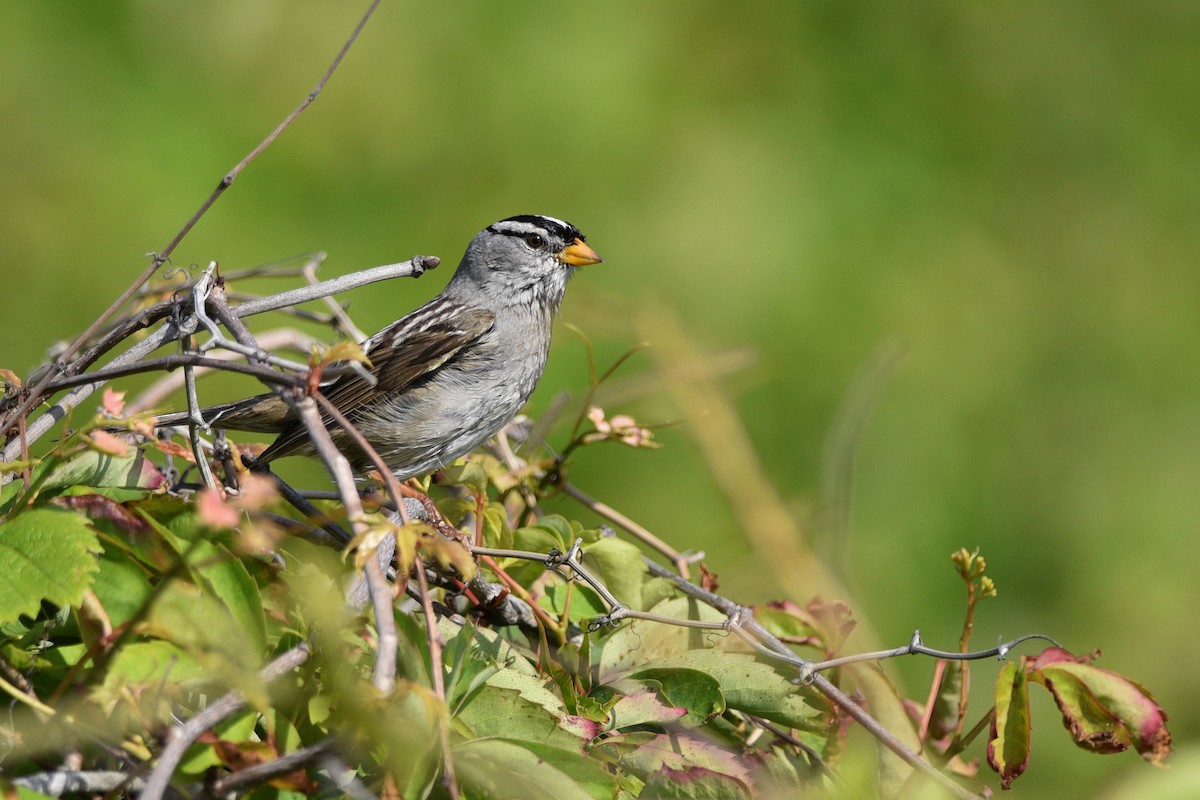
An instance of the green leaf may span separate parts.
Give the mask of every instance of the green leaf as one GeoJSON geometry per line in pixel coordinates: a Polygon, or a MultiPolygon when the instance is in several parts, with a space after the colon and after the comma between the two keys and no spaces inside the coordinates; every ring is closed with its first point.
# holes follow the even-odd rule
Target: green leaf
{"type": "Polygon", "coordinates": [[[34,483],[40,482],[40,492],[72,486],[154,489],[159,489],[167,484],[165,478],[155,465],[146,458],[144,453],[131,447],[129,455],[119,456],[103,453],[93,449],[84,449],[63,460],[46,460],[42,466],[46,473],[40,477],[35,470],[34,483]]]}
{"type": "Polygon", "coordinates": [[[482,531],[483,541],[485,545],[496,548],[513,549],[513,535],[509,525],[507,511],[501,503],[490,503],[484,508],[482,516],[483,520],[482,531]]]}
{"type": "Polygon", "coordinates": [[[642,610],[642,587],[645,576],[648,570],[640,549],[635,545],[615,537],[605,536],[584,548],[585,563],[595,566],[603,583],[610,593],[627,606],[636,610],[642,610]]]}
{"type": "Polygon", "coordinates": [[[646,666],[653,669],[693,669],[707,674],[717,681],[729,708],[770,720],[789,727],[808,730],[823,730],[827,727],[828,706],[811,690],[793,683],[790,678],[779,673],[773,665],[761,662],[751,655],[729,652],[693,651],[682,656],[656,661],[646,666]]]}
{"type": "Polygon", "coordinates": [[[584,742],[601,732],[594,722],[565,714],[559,697],[528,677],[500,671],[464,703],[455,716],[456,723],[467,727],[475,738],[501,737],[523,741],[545,743],[574,752],[582,752],[584,742]]]}
{"type": "Polygon", "coordinates": [[[197,574],[216,598],[220,600],[237,622],[241,635],[256,652],[262,652],[266,646],[266,623],[262,600],[257,585],[244,564],[238,557],[223,546],[207,542],[195,542],[189,556],[197,574]]]}
{"type": "Polygon", "coordinates": [[[565,538],[559,530],[545,526],[539,525],[519,528],[513,532],[514,548],[544,554],[554,549],[564,552],[569,548],[565,538]]]}
{"type": "Polygon", "coordinates": [[[1030,723],[1028,690],[1025,669],[1014,662],[1007,662],[1001,670],[996,680],[995,707],[987,750],[987,759],[990,766],[1000,775],[1002,788],[1006,789],[1027,769],[1030,750],[1030,723]]]}
{"type": "Polygon", "coordinates": [[[19,514],[0,526],[0,623],[14,620],[20,615],[35,616],[44,600],[64,607],[78,605],[98,568],[96,556],[101,550],[96,533],[82,514],[51,508],[35,508],[19,514]]]}
{"type": "Polygon", "coordinates": [[[191,584],[177,580],[171,582],[155,600],[143,625],[144,632],[175,644],[205,668],[207,677],[239,689],[247,696],[248,703],[256,707],[266,706],[265,689],[257,674],[263,654],[230,610],[210,595],[191,584]]]}
{"type": "Polygon", "coordinates": [[[0,779],[0,789],[5,792],[4,796],[13,798],[13,800],[56,800],[53,796],[44,794],[22,786],[17,786],[13,787],[13,794],[7,795],[8,785],[3,779],[0,779]]]}
{"type": "MultiPolygon", "coordinates": [[[[601,682],[609,682],[661,658],[677,656],[692,650],[713,648],[722,651],[730,648],[746,653],[747,647],[741,640],[720,631],[702,630],[642,620],[633,620],[602,639],[599,648],[598,670],[601,682]]],[[[676,596],[649,609],[654,614],[676,619],[709,622],[722,622],[726,619],[724,615],[708,606],[693,600],[676,596]]]]}
{"type": "Polygon", "coordinates": [[[204,668],[176,645],[164,641],[131,642],[118,649],[105,674],[104,687],[115,693],[131,686],[144,686],[168,692],[186,683],[202,680],[207,674],[204,668]]]}
{"type": "Polygon", "coordinates": [[[117,627],[132,619],[142,608],[150,596],[151,587],[147,571],[127,554],[114,548],[108,548],[98,562],[99,568],[94,580],[92,588],[111,625],[117,627]]]}
{"type": "Polygon", "coordinates": [[[458,777],[467,797],[518,797],[524,800],[607,800],[615,793],[615,783],[603,766],[575,752],[563,751],[544,744],[512,741],[497,737],[463,742],[453,747],[453,757],[458,777]]]}
{"type": "Polygon", "coordinates": [[[579,623],[608,613],[608,607],[596,592],[585,584],[577,581],[572,583],[554,583],[546,586],[539,604],[557,617],[566,609],[570,621],[579,623]]]}
{"type": "MultiPolygon", "coordinates": [[[[610,683],[648,669],[695,669],[717,680],[728,707],[750,713],[799,729],[824,730],[828,721],[828,705],[810,690],[793,684],[789,676],[779,673],[775,666],[757,661],[740,638],[720,631],[704,630],[634,619],[602,642],[598,670],[601,682],[610,683]]],[[[720,612],[686,598],[673,598],[652,608],[654,614],[680,619],[719,622],[726,620],[720,612]]]]}
{"type": "Polygon", "coordinates": [[[333,702],[333,699],[327,695],[315,695],[309,698],[307,705],[307,710],[309,721],[314,725],[321,726],[329,718],[333,702]]]}
{"type": "Polygon", "coordinates": [[[654,681],[664,700],[670,705],[685,709],[687,713],[682,723],[690,727],[697,727],[706,723],[726,710],[726,702],[718,681],[707,673],[690,669],[645,669],[632,674],[630,679],[640,681],[654,681]]]}
{"type": "Polygon", "coordinates": [[[478,463],[474,461],[466,461],[459,465],[455,465],[443,468],[443,473],[448,483],[454,485],[460,485],[466,487],[474,496],[481,496],[486,493],[488,481],[484,468],[478,463]]]}

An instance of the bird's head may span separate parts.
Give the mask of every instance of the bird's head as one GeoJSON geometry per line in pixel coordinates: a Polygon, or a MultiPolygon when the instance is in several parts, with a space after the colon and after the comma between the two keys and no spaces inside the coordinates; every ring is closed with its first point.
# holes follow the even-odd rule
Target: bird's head
{"type": "Polygon", "coordinates": [[[497,222],[487,227],[473,238],[447,290],[449,295],[491,308],[509,304],[539,303],[555,311],[561,301],[567,281],[576,268],[601,262],[601,258],[585,242],[585,237],[575,226],[556,218],[539,215],[518,215],[497,222]]]}

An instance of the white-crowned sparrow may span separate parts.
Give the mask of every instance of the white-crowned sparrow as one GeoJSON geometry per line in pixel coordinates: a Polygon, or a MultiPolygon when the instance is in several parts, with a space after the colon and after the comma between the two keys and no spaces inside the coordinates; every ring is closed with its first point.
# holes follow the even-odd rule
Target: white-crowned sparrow
{"type": "MultiPolygon", "coordinates": [[[[345,375],[322,389],[331,402],[350,419],[400,479],[424,474],[447,464],[484,442],[510,421],[530,397],[543,372],[548,355],[553,317],[564,295],[566,284],[577,267],[601,262],[578,229],[563,220],[539,215],[519,215],[492,224],[474,237],[450,282],[440,295],[368,339],[363,345],[378,383],[374,387],[355,375],[345,375]]],[[[313,455],[313,444],[285,401],[273,394],[267,394],[202,410],[202,417],[213,427],[280,434],[257,459],[260,464],[288,455],[313,455]]],[[[333,439],[358,469],[369,463],[337,425],[331,425],[333,439]]],[[[159,417],[159,424],[178,424],[181,414],[159,417]]]]}

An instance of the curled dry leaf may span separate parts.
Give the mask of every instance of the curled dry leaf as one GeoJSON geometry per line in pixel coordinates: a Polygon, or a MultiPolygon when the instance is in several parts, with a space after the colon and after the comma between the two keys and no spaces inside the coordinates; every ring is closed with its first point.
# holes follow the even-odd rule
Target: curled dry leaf
{"type": "Polygon", "coordinates": [[[1097,752],[1111,753],[1124,751],[1131,746],[1149,763],[1162,767],[1172,750],[1172,738],[1166,726],[1167,715],[1145,687],[1121,674],[1091,665],[1092,655],[1077,657],[1060,648],[1050,647],[1031,662],[1030,679],[1043,684],[1050,690],[1063,716],[1063,722],[1080,747],[1097,752]]]}

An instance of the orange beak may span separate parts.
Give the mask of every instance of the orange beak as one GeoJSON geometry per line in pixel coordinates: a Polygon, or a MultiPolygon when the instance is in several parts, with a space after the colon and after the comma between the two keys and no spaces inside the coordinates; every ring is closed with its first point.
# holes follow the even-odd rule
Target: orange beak
{"type": "Polygon", "coordinates": [[[577,237],[573,242],[558,253],[558,258],[567,264],[578,267],[599,263],[604,260],[584,242],[577,237]]]}

